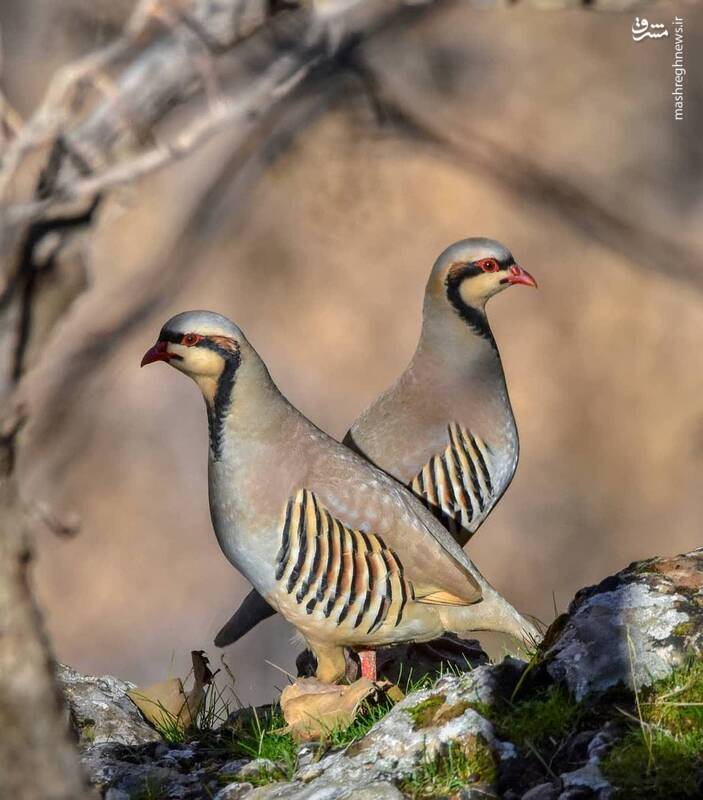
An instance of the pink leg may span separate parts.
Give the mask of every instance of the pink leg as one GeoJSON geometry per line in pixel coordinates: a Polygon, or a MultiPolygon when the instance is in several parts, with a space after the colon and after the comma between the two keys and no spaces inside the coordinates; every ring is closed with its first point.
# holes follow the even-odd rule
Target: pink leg
{"type": "Polygon", "coordinates": [[[376,654],[375,650],[360,650],[358,653],[360,660],[362,677],[367,678],[375,683],[377,679],[376,658],[376,654]]]}

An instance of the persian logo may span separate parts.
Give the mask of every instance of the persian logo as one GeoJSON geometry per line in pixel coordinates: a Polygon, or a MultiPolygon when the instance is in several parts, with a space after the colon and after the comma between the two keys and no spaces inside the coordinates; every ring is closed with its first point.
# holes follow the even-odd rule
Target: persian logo
{"type": "Polygon", "coordinates": [[[657,39],[669,36],[669,32],[663,23],[651,23],[645,18],[636,17],[631,29],[633,41],[638,42],[646,38],[657,39]]]}

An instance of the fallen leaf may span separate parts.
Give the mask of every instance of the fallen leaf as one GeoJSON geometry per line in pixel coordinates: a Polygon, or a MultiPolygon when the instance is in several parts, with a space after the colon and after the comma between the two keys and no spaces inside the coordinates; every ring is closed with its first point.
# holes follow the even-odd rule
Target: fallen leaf
{"type": "Polygon", "coordinates": [[[293,736],[300,741],[307,741],[319,738],[335,729],[344,729],[352,723],[363,701],[378,691],[377,686],[367,678],[362,678],[349,685],[344,686],[322,683],[315,678],[300,678],[283,690],[280,702],[283,715],[293,736]]]}
{"type": "Polygon", "coordinates": [[[393,684],[388,681],[384,681],[378,684],[377,684],[391,701],[395,704],[401,701],[405,696],[404,692],[395,684],[393,684]]]}
{"type": "Polygon", "coordinates": [[[186,728],[181,719],[181,714],[186,704],[186,699],[181,678],[173,678],[145,687],[141,687],[128,691],[127,694],[139,709],[147,720],[160,730],[168,729],[174,726],[182,730],[186,728]]]}
{"type": "Polygon", "coordinates": [[[186,702],[178,718],[182,720],[184,729],[192,725],[205,698],[206,687],[210,685],[215,675],[209,668],[209,661],[204,651],[191,651],[193,670],[194,683],[192,688],[186,696],[186,702]]]}
{"type": "Polygon", "coordinates": [[[186,695],[181,678],[173,678],[145,687],[137,688],[126,693],[140,710],[147,720],[160,730],[175,728],[183,732],[193,725],[206,694],[206,688],[212,681],[215,674],[210,671],[208,658],[203,651],[191,651],[194,684],[186,695]]]}

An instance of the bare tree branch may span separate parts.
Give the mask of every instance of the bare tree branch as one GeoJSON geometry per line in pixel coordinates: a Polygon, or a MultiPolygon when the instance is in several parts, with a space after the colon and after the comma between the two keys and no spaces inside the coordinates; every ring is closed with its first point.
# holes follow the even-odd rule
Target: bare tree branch
{"type": "Polygon", "coordinates": [[[435,104],[430,104],[406,81],[400,80],[392,70],[376,68],[359,56],[358,63],[367,77],[367,86],[375,95],[377,105],[382,108],[387,119],[433,148],[439,157],[448,159],[475,173],[482,174],[556,218],[625,257],[636,268],[669,275],[703,289],[703,272],[698,255],[675,238],[645,226],[621,207],[611,207],[584,189],[565,178],[551,173],[524,153],[518,152],[490,138],[464,120],[460,126],[440,113],[435,104]]]}
{"type": "Polygon", "coordinates": [[[151,171],[191,151],[225,125],[248,134],[319,64],[333,59],[337,50],[362,31],[371,32],[407,9],[405,3],[380,0],[331,0],[319,6],[299,3],[273,4],[242,0],[140,3],[123,36],[99,53],[86,57],[57,77],[37,114],[32,117],[10,148],[4,164],[5,210],[0,227],[0,252],[3,266],[0,289],[0,326],[11,330],[0,348],[0,399],[16,384],[19,375],[31,364],[32,349],[26,346],[35,294],[27,289],[41,271],[36,255],[43,239],[56,233],[64,243],[90,226],[101,192],[151,171]],[[26,153],[48,141],[48,155],[32,198],[18,207],[9,203],[16,173],[21,169],[26,153]],[[205,100],[205,110],[196,111],[181,133],[160,142],[155,127],[174,120],[174,109],[198,95],[205,100]],[[97,83],[110,88],[96,95],[93,89],[97,83]],[[109,68],[115,77],[104,77],[109,68]],[[213,86],[221,93],[213,98],[213,86]]]}

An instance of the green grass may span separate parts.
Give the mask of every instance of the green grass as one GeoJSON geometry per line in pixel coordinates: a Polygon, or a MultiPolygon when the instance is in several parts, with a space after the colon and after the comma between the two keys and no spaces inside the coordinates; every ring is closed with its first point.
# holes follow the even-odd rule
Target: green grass
{"type": "Polygon", "coordinates": [[[161,719],[152,723],[164,740],[170,744],[180,744],[217,730],[227,721],[235,704],[239,707],[243,707],[234,691],[232,678],[232,685],[220,686],[213,682],[205,688],[205,694],[195,717],[194,724],[185,730],[180,723],[177,715],[165,708],[161,702],[154,702],[160,713],[161,719]]]}
{"type": "Polygon", "coordinates": [[[703,794],[703,659],[697,658],[690,661],[637,697],[637,717],[627,716],[629,729],[621,741],[610,751],[603,763],[603,772],[617,789],[617,796],[621,798],[650,798],[654,800],[668,800],[672,798],[700,798],[703,794]]]}
{"type": "Polygon", "coordinates": [[[143,787],[130,795],[130,800],[163,800],[166,796],[166,790],[164,782],[153,778],[147,777],[144,781],[143,787]]]}
{"type": "Polygon", "coordinates": [[[617,790],[616,796],[620,798],[649,798],[653,800],[672,800],[676,798],[700,798],[703,794],[703,776],[701,770],[701,750],[703,743],[701,734],[673,737],[666,731],[654,730],[646,743],[640,731],[633,729],[613,748],[603,763],[603,773],[617,790]]]}
{"type": "Polygon", "coordinates": [[[557,744],[577,728],[583,713],[582,707],[563,689],[552,687],[532,698],[514,702],[505,702],[489,706],[480,705],[475,709],[492,722],[497,736],[502,739],[507,739],[520,746],[534,745],[540,747],[550,743],[557,744]]]}
{"type": "Polygon", "coordinates": [[[490,751],[479,739],[463,747],[456,744],[450,746],[446,754],[426,759],[413,774],[399,783],[398,787],[403,794],[413,800],[430,800],[430,798],[440,798],[457,793],[472,783],[493,783],[496,776],[496,767],[494,759],[490,751]]]}
{"type": "MultiPolygon", "coordinates": [[[[282,771],[282,778],[288,778],[292,776],[296,766],[298,747],[290,733],[285,732],[286,724],[281,712],[277,708],[264,715],[259,715],[255,709],[251,718],[233,728],[230,746],[232,756],[239,757],[268,759],[280,767],[282,771]]],[[[273,779],[269,777],[267,783],[273,779]]]]}

